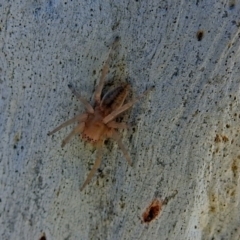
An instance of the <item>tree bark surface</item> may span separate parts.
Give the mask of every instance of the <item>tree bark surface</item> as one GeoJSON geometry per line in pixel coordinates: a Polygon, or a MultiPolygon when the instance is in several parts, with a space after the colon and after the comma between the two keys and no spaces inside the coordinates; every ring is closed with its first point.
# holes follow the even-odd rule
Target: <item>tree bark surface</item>
{"type": "Polygon", "coordinates": [[[157,0],[143,1],[62,1],[58,0],[26,1],[9,1],[0,2],[0,87],[1,91],[0,106],[1,110],[0,121],[1,142],[0,147],[0,239],[72,240],[99,239],[107,240],[136,239],[146,240],[153,239],[189,240],[196,239],[240,239],[240,133],[240,95],[240,4],[235,0],[213,1],[161,1],[157,0]],[[101,166],[97,173],[83,191],[79,190],[95,160],[95,149],[76,137],[62,149],[61,141],[71,130],[73,126],[66,127],[52,136],[47,136],[48,132],[75,115],[84,112],[84,108],[67,87],[69,83],[90,102],[99,80],[103,63],[107,59],[111,43],[118,35],[121,39],[110,61],[110,68],[105,89],[127,82],[131,83],[132,95],[128,100],[154,85],[155,89],[123,116],[134,127],[128,131],[121,131],[123,141],[133,161],[133,167],[129,166],[122,153],[115,143],[107,141],[101,166]],[[158,200],[159,208],[151,209],[146,218],[142,216],[154,200],[158,200]]]}

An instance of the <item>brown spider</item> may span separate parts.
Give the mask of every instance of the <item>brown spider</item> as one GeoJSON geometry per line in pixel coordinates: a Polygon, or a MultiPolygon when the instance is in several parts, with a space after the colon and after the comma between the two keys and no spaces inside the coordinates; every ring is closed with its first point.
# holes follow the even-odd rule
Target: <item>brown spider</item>
{"type": "Polygon", "coordinates": [[[68,86],[74,95],[82,102],[86,109],[86,112],[78,115],[67,121],[63,123],[52,131],[47,134],[51,135],[58,131],[62,128],[67,126],[75,122],[79,123],[62,142],[62,147],[64,147],[74,135],[81,134],[82,138],[86,141],[94,145],[97,149],[96,156],[96,160],[93,167],[87,177],[84,183],[80,189],[82,191],[92,178],[94,174],[99,167],[101,162],[102,154],[102,148],[106,139],[111,138],[117,142],[119,147],[122,151],[126,159],[131,166],[132,164],[131,159],[129,155],[127,150],[122,143],[120,134],[118,133],[117,129],[127,129],[128,125],[122,122],[120,123],[115,121],[114,119],[134,105],[138,100],[149,92],[150,89],[146,91],[141,95],[129,102],[124,104],[126,98],[129,91],[130,85],[128,84],[121,86],[109,91],[101,98],[102,88],[103,88],[105,79],[108,72],[108,65],[109,57],[103,67],[100,80],[94,94],[95,102],[94,108],[79,94],[75,90],[70,84],[68,86]]]}

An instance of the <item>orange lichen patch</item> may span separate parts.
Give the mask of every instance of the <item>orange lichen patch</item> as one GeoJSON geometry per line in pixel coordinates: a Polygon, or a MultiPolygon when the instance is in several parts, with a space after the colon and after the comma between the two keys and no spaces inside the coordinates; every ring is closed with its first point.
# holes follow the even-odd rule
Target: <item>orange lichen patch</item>
{"type": "Polygon", "coordinates": [[[214,140],[216,143],[222,142],[221,141],[221,139],[219,135],[217,133],[214,140]]]}
{"type": "Polygon", "coordinates": [[[218,200],[216,195],[213,193],[209,196],[209,212],[211,213],[215,213],[216,211],[216,207],[218,203],[218,201],[216,200],[218,200]]]}
{"type": "Polygon", "coordinates": [[[209,212],[214,213],[216,212],[216,207],[212,205],[210,206],[209,207],[209,212]]]}
{"type": "Polygon", "coordinates": [[[222,136],[222,141],[225,142],[229,141],[228,137],[226,136],[222,136]]]}
{"type": "Polygon", "coordinates": [[[221,142],[225,142],[229,141],[229,138],[228,137],[224,135],[216,134],[214,141],[217,143],[221,142]]]}
{"type": "Polygon", "coordinates": [[[236,177],[238,172],[238,166],[237,161],[238,160],[234,159],[232,165],[231,164],[231,169],[233,173],[233,176],[236,177]]]}
{"type": "Polygon", "coordinates": [[[149,207],[148,207],[142,215],[143,221],[145,223],[149,223],[155,219],[156,219],[158,215],[159,215],[163,205],[163,202],[162,202],[157,199],[153,200],[149,207]]]}

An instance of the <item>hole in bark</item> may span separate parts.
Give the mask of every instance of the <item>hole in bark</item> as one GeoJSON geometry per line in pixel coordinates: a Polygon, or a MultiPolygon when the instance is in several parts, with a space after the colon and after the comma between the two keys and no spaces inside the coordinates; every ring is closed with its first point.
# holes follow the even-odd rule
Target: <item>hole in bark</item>
{"type": "Polygon", "coordinates": [[[204,31],[203,30],[199,30],[196,35],[198,41],[201,41],[202,40],[204,35],[204,31]]]}
{"type": "Polygon", "coordinates": [[[235,8],[235,3],[236,5],[235,0],[230,0],[229,3],[229,9],[231,10],[235,8]]]}
{"type": "Polygon", "coordinates": [[[155,199],[145,211],[142,216],[143,218],[143,222],[145,223],[149,223],[154,220],[158,216],[160,212],[162,207],[162,203],[157,199],[155,199]]]}
{"type": "Polygon", "coordinates": [[[47,240],[45,233],[43,233],[39,240],[47,240]]]}

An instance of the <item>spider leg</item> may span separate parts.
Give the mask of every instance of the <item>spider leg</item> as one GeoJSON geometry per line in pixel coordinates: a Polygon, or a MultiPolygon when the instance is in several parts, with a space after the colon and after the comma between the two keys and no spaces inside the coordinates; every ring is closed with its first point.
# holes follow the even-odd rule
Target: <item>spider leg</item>
{"type": "Polygon", "coordinates": [[[112,52],[116,47],[116,46],[120,39],[119,37],[116,37],[114,41],[111,45],[110,51],[109,52],[108,57],[104,65],[103,66],[101,75],[98,86],[97,87],[94,95],[95,97],[95,101],[96,103],[100,104],[101,99],[101,95],[105,80],[107,74],[109,69],[109,64],[110,56],[112,52]]]}
{"type": "Polygon", "coordinates": [[[81,192],[85,187],[91,180],[97,170],[100,166],[102,157],[102,148],[101,146],[97,148],[96,159],[93,167],[87,177],[85,181],[81,187],[80,190],[81,192]]]}
{"type": "Polygon", "coordinates": [[[120,122],[110,121],[112,122],[108,122],[106,125],[111,128],[122,129],[127,129],[131,126],[123,122],[118,123],[120,122]]]}
{"type": "Polygon", "coordinates": [[[125,104],[121,107],[113,111],[103,119],[103,123],[107,124],[107,123],[111,121],[118,116],[118,115],[132,107],[133,105],[143,97],[150,91],[153,89],[151,88],[147,90],[139,96],[131,101],[125,104]]]}
{"type": "Polygon", "coordinates": [[[112,139],[114,139],[117,143],[120,149],[122,150],[123,154],[125,157],[130,166],[132,166],[132,162],[127,150],[123,144],[121,140],[121,136],[120,135],[117,131],[113,130],[112,139]]]}
{"type": "Polygon", "coordinates": [[[104,82],[109,69],[108,60],[107,60],[104,65],[102,69],[102,71],[98,86],[97,87],[95,93],[95,101],[96,103],[100,103],[100,101],[103,85],[104,87],[104,82]]]}
{"type": "Polygon", "coordinates": [[[79,115],[78,115],[69,120],[66,121],[60,125],[52,131],[47,134],[50,135],[51,135],[58,131],[62,128],[67,126],[77,121],[82,122],[86,120],[88,115],[89,114],[81,114],[79,115]]]}
{"type": "Polygon", "coordinates": [[[93,108],[87,100],[86,100],[77,92],[76,91],[70,83],[68,86],[69,88],[72,92],[83,104],[87,110],[88,113],[92,113],[92,114],[94,113],[94,109],[93,108]]]}
{"type": "Polygon", "coordinates": [[[62,143],[61,147],[63,148],[70,140],[73,136],[82,132],[85,126],[85,123],[83,122],[81,122],[78,126],[73,129],[70,133],[62,142],[62,143]]]}

